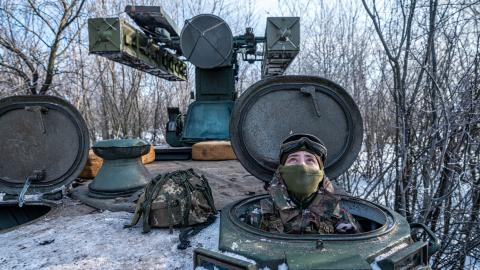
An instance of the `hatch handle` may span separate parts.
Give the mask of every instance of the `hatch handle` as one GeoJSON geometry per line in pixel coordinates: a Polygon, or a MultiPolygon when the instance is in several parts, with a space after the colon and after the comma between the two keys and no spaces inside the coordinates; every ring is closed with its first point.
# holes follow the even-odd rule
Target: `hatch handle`
{"type": "Polygon", "coordinates": [[[46,126],[44,120],[43,114],[45,114],[48,112],[48,108],[40,106],[26,106],[25,109],[26,111],[37,112],[40,118],[40,122],[42,130],[42,133],[45,134],[46,132],[46,126]]]}
{"type": "Polygon", "coordinates": [[[19,195],[18,199],[18,203],[19,207],[22,207],[24,205],[25,199],[25,195],[31,183],[32,182],[36,182],[40,181],[44,179],[46,174],[45,170],[34,170],[32,175],[26,177],[24,185],[19,195]]]}
{"type": "Polygon", "coordinates": [[[317,103],[316,94],[315,96],[316,90],[314,86],[307,86],[305,87],[301,87],[300,90],[303,94],[311,97],[314,105],[315,110],[317,117],[321,117],[319,104],[317,103]]]}
{"type": "MultiPolygon", "coordinates": [[[[428,255],[430,256],[437,252],[440,246],[440,241],[430,228],[428,228],[425,224],[421,223],[413,223],[409,224],[412,231],[416,229],[423,229],[424,231],[427,235],[429,239],[428,240],[428,255]]],[[[415,241],[419,239],[415,239],[412,235],[412,239],[413,237],[415,241]]]]}

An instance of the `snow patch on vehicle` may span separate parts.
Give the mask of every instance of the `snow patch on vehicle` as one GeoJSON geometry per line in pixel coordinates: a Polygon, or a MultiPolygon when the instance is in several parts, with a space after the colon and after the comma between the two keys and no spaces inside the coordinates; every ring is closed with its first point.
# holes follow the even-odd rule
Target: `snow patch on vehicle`
{"type": "Polygon", "coordinates": [[[376,257],[374,261],[371,264],[372,269],[376,270],[380,270],[382,269],[378,266],[377,262],[384,259],[398,251],[408,246],[408,244],[406,243],[402,243],[400,244],[395,246],[385,253],[382,254],[376,257]]]}

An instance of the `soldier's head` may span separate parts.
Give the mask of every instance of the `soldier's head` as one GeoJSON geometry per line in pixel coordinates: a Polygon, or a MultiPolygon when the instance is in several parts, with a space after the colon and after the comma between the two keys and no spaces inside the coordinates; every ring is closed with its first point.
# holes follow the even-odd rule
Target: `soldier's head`
{"type": "Polygon", "coordinates": [[[283,164],[284,166],[303,165],[311,167],[316,169],[320,169],[323,168],[323,162],[320,160],[313,154],[309,152],[305,151],[301,150],[303,151],[298,151],[291,153],[287,155],[284,163],[283,164]]]}
{"type": "Polygon", "coordinates": [[[296,201],[301,202],[309,199],[318,189],[324,177],[324,164],[327,153],[326,147],[321,140],[314,136],[309,134],[294,134],[285,139],[280,148],[280,162],[279,171],[288,191],[296,201]]]}
{"type": "Polygon", "coordinates": [[[295,134],[291,135],[284,140],[280,148],[280,164],[285,166],[294,165],[303,165],[315,167],[323,169],[325,160],[327,155],[327,150],[324,144],[320,139],[313,135],[307,134],[295,134]]]}

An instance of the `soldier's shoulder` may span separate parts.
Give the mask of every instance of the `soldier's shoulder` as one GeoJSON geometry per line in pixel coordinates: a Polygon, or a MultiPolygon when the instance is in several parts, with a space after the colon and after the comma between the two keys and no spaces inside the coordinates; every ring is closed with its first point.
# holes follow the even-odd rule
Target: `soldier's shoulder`
{"type": "Polygon", "coordinates": [[[323,186],[324,190],[328,191],[328,192],[333,194],[334,192],[335,194],[335,188],[331,180],[326,176],[325,175],[323,182],[323,186]]]}
{"type": "Polygon", "coordinates": [[[325,175],[325,178],[323,182],[323,189],[333,194],[345,196],[350,196],[350,195],[346,190],[335,183],[327,177],[325,175]]]}

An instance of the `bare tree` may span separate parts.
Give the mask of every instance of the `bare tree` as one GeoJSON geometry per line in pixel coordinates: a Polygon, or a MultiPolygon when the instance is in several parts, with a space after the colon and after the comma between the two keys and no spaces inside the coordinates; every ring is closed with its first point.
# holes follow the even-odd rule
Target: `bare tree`
{"type": "Polygon", "coordinates": [[[3,1],[0,10],[0,15],[3,27],[0,32],[0,45],[3,49],[0,58],[0,66],[8,70],[11,74],[20,78],[31,94],[45,94],[51,86],[55,75],[59,73],[57,62],[59,56],[63,54],[82,28],[78,27],[72,32],[67,31],[80,16],[85,0],[59,1],[45,1],[39,2],[30,0],[26,3],[18,4],[13,1],[3,1]]]}

